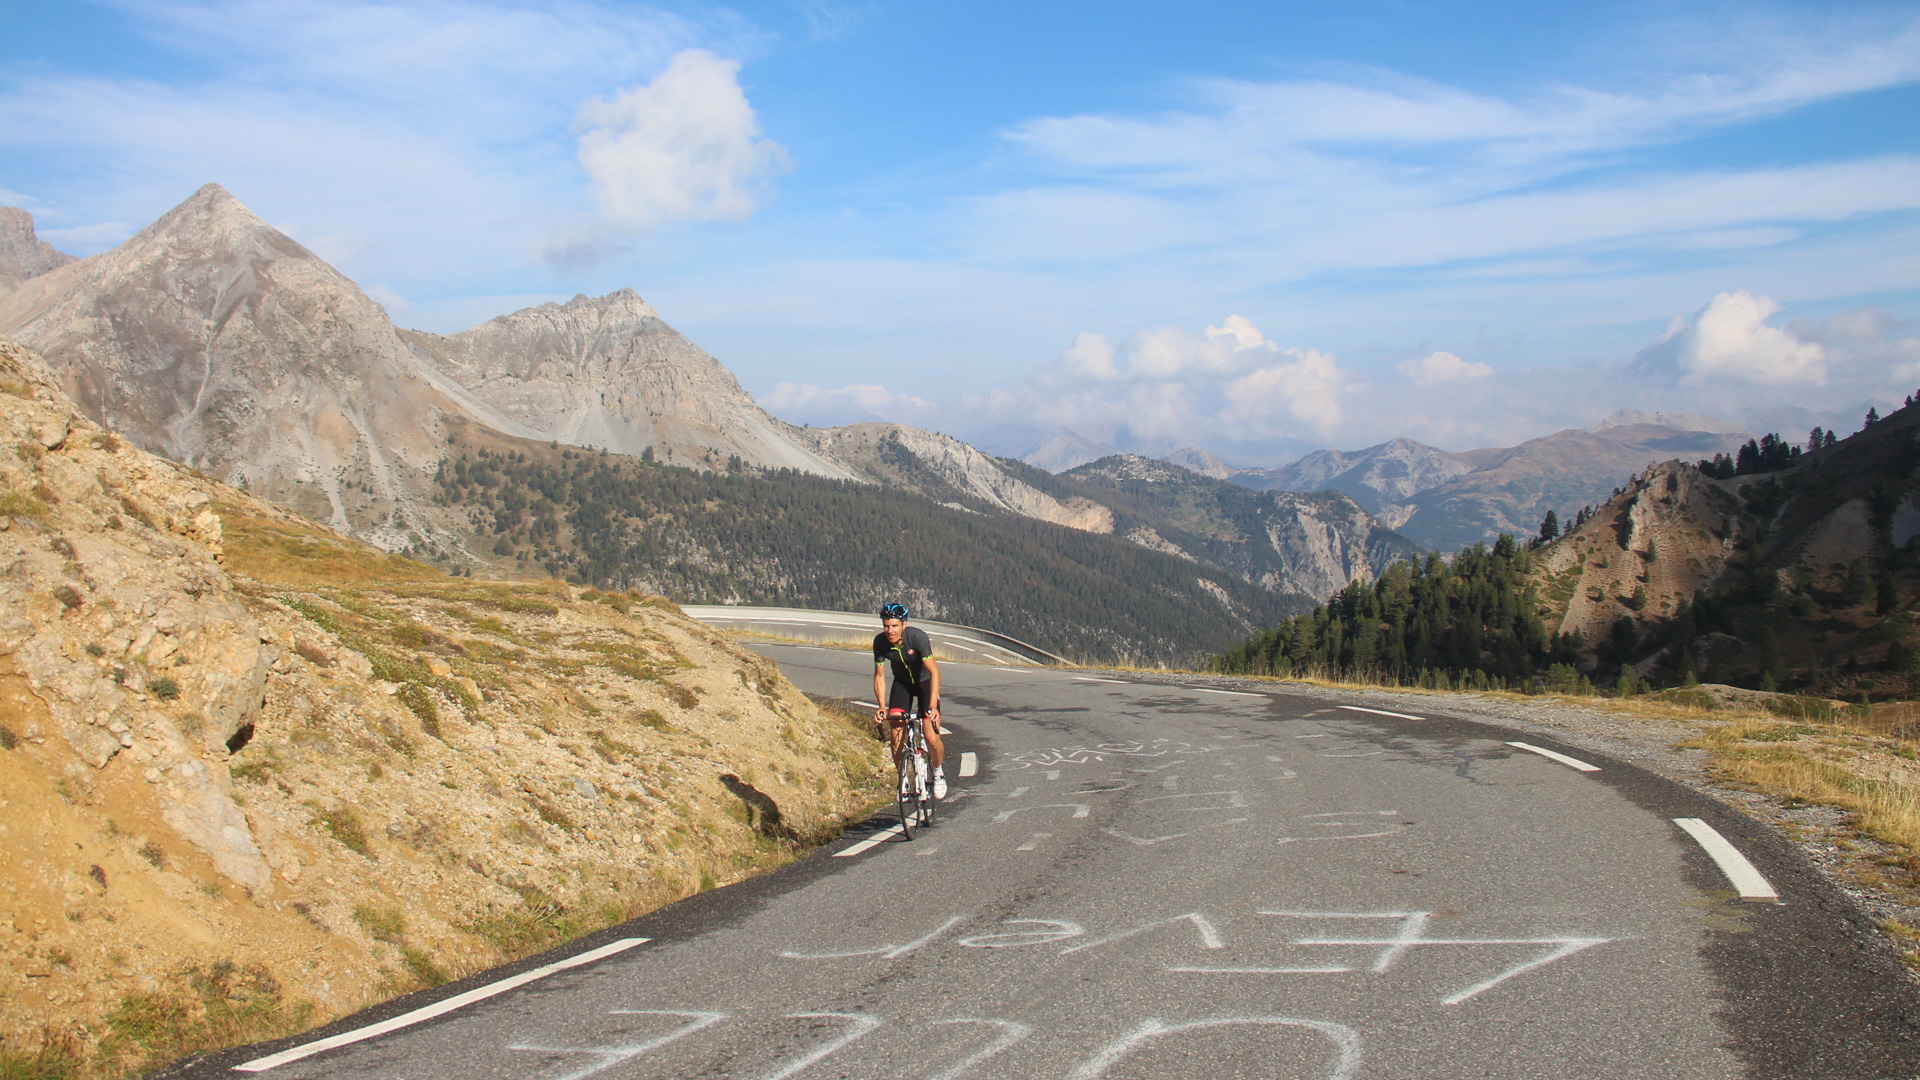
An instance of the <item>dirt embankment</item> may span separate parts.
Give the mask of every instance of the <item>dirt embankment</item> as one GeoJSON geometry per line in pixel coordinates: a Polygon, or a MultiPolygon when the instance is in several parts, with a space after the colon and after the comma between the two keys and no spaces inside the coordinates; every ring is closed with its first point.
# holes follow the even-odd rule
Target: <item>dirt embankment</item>
{"type": "Polygon", "coordinates": [[[822,712],[762,660],[686,619],[664,601],[572,589],[556,583],[476,584],[370,549],[131,446],[79,418],[33,354],[0,340],[0,841],[0,1064],[108,1076],[199,1048],[315,1025],[396,993],[464,974],[789,860],[863,811],[882,784],[883,755],[859,727],[822,712]]]}

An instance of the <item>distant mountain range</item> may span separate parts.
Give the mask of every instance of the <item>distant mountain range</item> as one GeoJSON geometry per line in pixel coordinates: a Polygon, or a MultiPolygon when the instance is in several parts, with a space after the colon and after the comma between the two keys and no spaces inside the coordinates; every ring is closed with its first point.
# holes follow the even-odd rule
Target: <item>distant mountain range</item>
{"type": "Polygon", "coordinates": [[[1347,494],[1389,526],[1423,547],[1448,551],[1505,533],[1523,537],[1535,534],[1549,509],[1568,519],[1582,506],[1604,503],[1628,476],[1660,460],[1695,460],[1734,450],[1753,436],[1733,425],[1692,414],[1622,412],[1585,429],[1568,429],[1511,447],[1450,452],[1401,438],[1354,452],[1322,450],[1276,470],[1238,470],[1228,479],[1261,490],[1336,490],[1347,494]]]}
{"type": "Polygon", "coordinates": [[[633,290],[530,307],[451,336],[401,329],[352,281],[211,183],[116,249],[76,262],[38,241],[24,211],[0,218],[0,331],[38,350],[82,409],[136,443],[387,549],[428,556],[452,569],[526,570],[681,585],[684,598],[865,604],[873,588],[916,589],[912,547],[874,557],[864,580],[837,548],[867,550],[843,533],[872,515],[834,492],[919,499],[901,514],[924,525],[959,568],[995,568],[985,594],[949,584],[919,591],[926,613],[1000,620],[1010,630],[1048,588],[1073,583],[1030,630],[1044,643],[1142,659],[1179,657],[1296,608],[1356,575],[1368,579],[1406,546],[1350,500],[1266,497],[1161,465],[1188,483],[1178,508],[1140,499],[1094,475],[1062,480],[943,435],[889,423],[799,429],[764,412],[722,365],[671,327],[633,290]],[[721,477],[757,477],[760,507],[784,506],[786,535],[808,541],[758,548],[740,542],[767,525],[726,502],[746,490],[725,484],[665,485],[610,460],[600,479],[626,493],[618,515],[573,487],[586,457],[570,447],[721,477]],[[660,524],[645,499],[678,500],[694,489],[708,494],[677,513],[700,528],[652,548],[635,540],[660,524]],[[447,484],[448,469],[484,450],[496,464],[478,472],[496,485],[447,484]],[[981,516],[1029,521],[1040,533],[966,527],[981,516]],[[1048,566],[1049,552],[1078,551],[1076,570],[1048,566]],[[778,552],[774,565],[756,565],[753,552],[778,552]],[[1187,625],[1174,612],[1212,613],[1187,625]]]}

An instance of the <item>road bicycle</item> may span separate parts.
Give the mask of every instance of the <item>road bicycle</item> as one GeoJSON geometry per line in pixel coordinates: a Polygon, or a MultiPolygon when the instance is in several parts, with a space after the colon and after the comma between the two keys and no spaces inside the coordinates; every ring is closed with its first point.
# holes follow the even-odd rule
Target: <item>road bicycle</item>
{"type": "Polygon", "coordinates": [[[917,829],[925,829],[933,824],[935,803],[929,785],[929,767],[923,726],[918,711],[908,712],[896,766],[899,778],[896,787],[896,803],[903,835],[906,840],[912,840],[917,829]]]}

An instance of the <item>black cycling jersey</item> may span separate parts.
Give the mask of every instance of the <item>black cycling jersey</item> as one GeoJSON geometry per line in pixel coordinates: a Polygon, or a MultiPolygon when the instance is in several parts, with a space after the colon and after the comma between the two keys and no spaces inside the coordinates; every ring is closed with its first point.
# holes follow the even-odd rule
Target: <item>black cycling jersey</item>
{"type": "Polygon", "coordinates": [[[895,685],[916,686],[920,683],[929,680],[931,676],[924,663],[932,656],[931,642],[925,632],[916,627],[909,626],[904,629],[900,643],[896,646],[889,643],[885,631],[876,634],[873,643],[873,656],[876,664],[891,663],[895,685]]]}

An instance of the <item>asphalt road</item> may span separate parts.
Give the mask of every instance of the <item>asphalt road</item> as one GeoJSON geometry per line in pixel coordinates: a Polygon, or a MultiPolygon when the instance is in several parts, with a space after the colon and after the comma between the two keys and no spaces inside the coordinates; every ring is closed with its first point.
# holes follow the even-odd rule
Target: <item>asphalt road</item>
{"type": "MultiPolygon", "coordinates": [[[[417,1024],[265,1069],[266,1077],[465,1078],[1019,1078],[1266,1077],[1389,1080],[1486,1077],[1911,1078],[1920,1074],[1920,996],[1849,905],[1825,887],[1789,844],[1687,790],[1578,748],[1435,715],[1414,718],[1328,707],[1326,701],[946,662],[949,777],[973,754],[934,827],[909,843],[888,832],[889,814],[785,871],[691,899],[548,956],[396,1003],[315,1034],[344,1034],[590,948],[610,954],[417,1024]],[[1724,871],[1674,818],[1702,819],[1751,862],[1782,902],[1738,900],[1724,871]],[[1515,739],[1599,768],[1588,772],[1510,743],[1515,739]]],[[[867,657],[839,650],[762,646],[802,688],[860,700],[872,692],[867,657]]],[[[185,1071],[209,1077],[306,1043],[316,1035],[222,1055],[185,1071]]]]}

